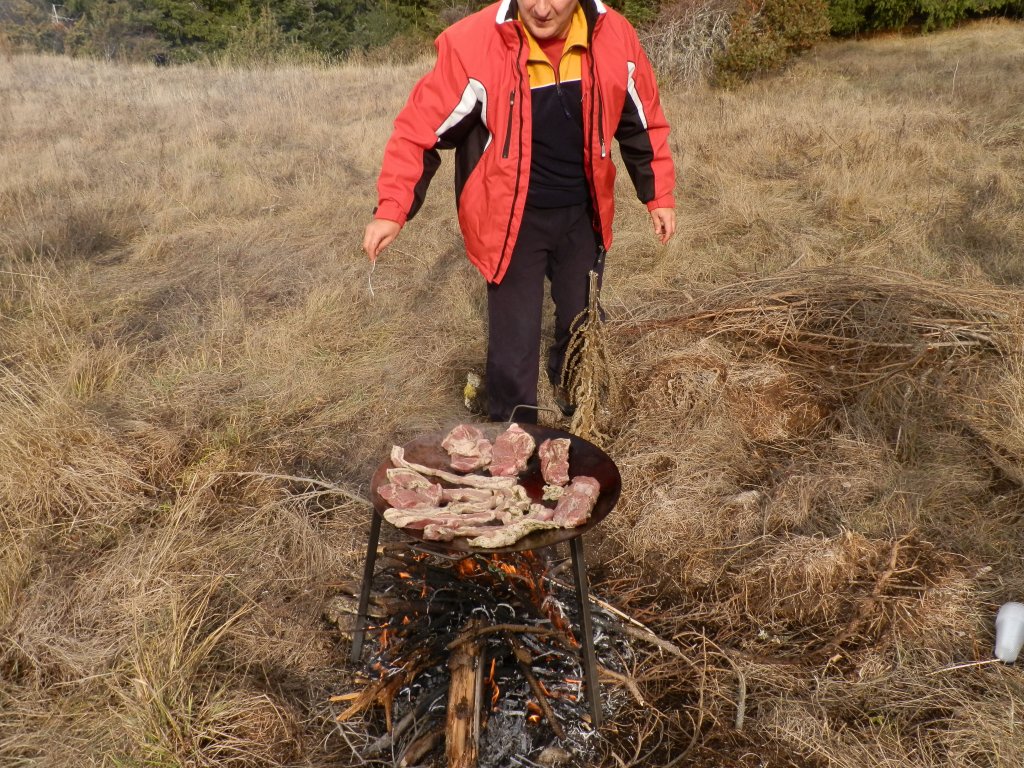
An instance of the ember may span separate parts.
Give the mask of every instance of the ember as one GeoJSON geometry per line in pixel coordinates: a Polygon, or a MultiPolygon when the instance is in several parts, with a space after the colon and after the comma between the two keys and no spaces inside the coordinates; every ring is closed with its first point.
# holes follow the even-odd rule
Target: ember
{"type": "MultiPolygon", "coordinates": [[[[376,577],[373,603],[388,617],[369,629],[371,653],[367,668],[373,681],[360,693],[339,698],[350,704],[337,718],[344,721],[378,703],[383,707],[386,733],[376,742],[370,758],[388,748],[396,757],[396,765],[411,749],[421,750],[423,734],[444,732],[447,763],[502,767],[537,755],[555,745],[583,761],[594,753],[596,735],[582,688],[589,683],[584,672],[579,643],[571,629],[579,620],[575,591],[552,575],[547,561],[532,552],[469,556],[455,562],[402,547],[389,547],[383,555],[389,564],[376,577]]],[[[609,615],[593,610],[595,651],[598,667],[620,674],[633,658],[631,647],[609,615]]],[[[621,703],[620,694],[611,688],[600,703],[605,712],[614,712],[621,703]]],[[[430,747],[440,753],[439,738],[430,747]]],[[[431,762],[421,754],[419,763],[431,762]]]]}

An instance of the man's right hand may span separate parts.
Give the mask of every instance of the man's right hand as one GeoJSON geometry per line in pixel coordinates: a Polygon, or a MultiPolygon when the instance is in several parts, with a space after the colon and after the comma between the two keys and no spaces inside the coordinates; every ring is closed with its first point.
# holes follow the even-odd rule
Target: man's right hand
{"type": "Polygon", "coordinates": [[[399,223],[386,219],[374,219],[366,226],[362,248],[373,263],[379,254],[397,237],[402,227],[399,223]]]}

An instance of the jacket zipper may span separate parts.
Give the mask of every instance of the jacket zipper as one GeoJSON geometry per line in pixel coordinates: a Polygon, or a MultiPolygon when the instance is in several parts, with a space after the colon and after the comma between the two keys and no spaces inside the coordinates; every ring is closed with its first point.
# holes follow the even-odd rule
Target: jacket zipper
{"type": "MultiPolygon", "coordinates": [[[[513,198],[502,249],[502,254],[491,279],[495,279],[510,256],[512,248],[508,245],[521,186],[522,156],[523,105],[520,105],[519,136],[520,150],[517,155],[516,177],[513,198]]],[[[524,43],[523,34],[517,25],[516,29],[519,40],[519,47],[516,59],[516,69],[519,79],[518,90],[522,92],[524,73],[520,64],[524,43]]],[[[510,93],[509,127],[503,157],[507,158],[511,137],[515,89],[510,93]]]]}
{"type": "MultiPolygon", "coordinates": [[[[591,77],[590,128],[593,136],[594,114],[594,101],[597,100],[599,104],[599,113],[598,132],[602,159],[606,156],[606,152],[603,131],[603,102],[601,98],[596,76],[596,69],[594,65],[593,44],[588,51],[589,68],[591,77]]],[[[594,178],[593,160],[591,152],[590,174],[588,180],[590,188],[594,222],[599,248],[603,250],[603,230],[600,218],[600,208],[594,178]]]]}
{"type": "Polygon", "coordinates": [[[503,149],[502,156],[503,159],[507,159],[509,155],[512,132],[512,124],[515,99],[515,90],[512,90],[509,97],[508,126],[503,149]]]}
{"type": "Polygon", "coordinates": [[[560,75],[560,64],[561,58],[558,63],[551,62],[553,73],[556,89],[556,94],[563,112],[566,118],[572,121],[572,116],[568,108],[565,103],[565,98],[560,75]]]}

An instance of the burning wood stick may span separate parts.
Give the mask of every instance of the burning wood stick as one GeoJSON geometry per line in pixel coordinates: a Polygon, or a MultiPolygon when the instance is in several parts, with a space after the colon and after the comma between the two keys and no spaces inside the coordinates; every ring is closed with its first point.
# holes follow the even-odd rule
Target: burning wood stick
{"type": "MultiPolygon", "coordinates": [[[[478,640],[458,644],[452,652],[448,661],[450,680],[445,732],[446,736],[446,755],[448,768],[475,768],[478,760],[478,741],[474,738],[477,733],[473,720],[479,708],[476,704],[479,694],[478,668],[482,645],[478,640]]],[[[469,621],[461,634],[475,632],[479,625],[478,620],[469,621]]]]}
{"type": "Polygon", "coordinates": [[[511,634],[526,633],[535,635],[552,637],[564,647],[571,650],[572,646],[566,639],[563,632],[557,629],[535,626],[504,623],[478,627],[473,633],[462,633],[445,648],[450,651],[462,644],[473,641],[488,634],[499,633],[511,634]]]}
{"type": "Polygon", "coordinates": [[[513,651],[515,657],[552,730],[558,739],[565,739],[566,734],[561,724],[556,717],[549,703],[547,693],[534,674],[531,667],[533,659],[530,653],[514,635],[508,634],[506,638],[513,651]]]}
{"type": "MultiPolygon", "coordinates": [[[[414,601],[398,599],[377,593],[371,593],[367,608],[366,617],[372,619],[385,619],[395,616],[422,614],[442,614],[448,609],[440,599],[437,605],[424,600],[414,601]]],[[[336,595],[325,603],[322,614],[326,620],[342,629],[346,629],[343,619],[358,616],[358,604],[356,600],[347,595],[336,595]]]]}
{"type": "Polygon", "coordinates": [[[405,750],[398,762],[399,768],[407,768],[410,766],[417,765],[436,745],[443,732],[439,727],[421,736],[412,742],[405,750]]]}
{"type": "MultiPolygon", "coordinates": [[[[659,636],[651,629],[644,624],[607,602],[595,597],[591,593],[589,601],[598,607],[622,620],[625,624],[620,624],[620,628],[623,633],[633,638],[645,641],[679,658],[687,658],[679,646],[659,636]]],[[[555,578],[548,576],[545,580],[564,589],[570,589],[569,585],[555,578]]]]}
{"type": "MultiPolygon", "coordinates": [[[[416,707],[411,710],[387,732],[363,751],[362,755],[363,759],[378,756],[391,747],[411,728],[416,725],[418,721],[446,691],[446,686],[440,686],[419,697],[416,707]]],[[[413,750],[411,744],[403,754],[403,758],[413,750]]]]}
{"type": "Polygon", "coordinates": [[[337,722],[344,722],[373,704],[376,701],[385,707],[387,723],[389,730],[391,726],[390,712],[395,693],[407,682],[403,676],[396,676],[384,679],[375,684],[367,686],[355,695],[349,694],[334,696],[329,699],[332,703],[352,700],[352,704],[335,718],[337,722]]]}

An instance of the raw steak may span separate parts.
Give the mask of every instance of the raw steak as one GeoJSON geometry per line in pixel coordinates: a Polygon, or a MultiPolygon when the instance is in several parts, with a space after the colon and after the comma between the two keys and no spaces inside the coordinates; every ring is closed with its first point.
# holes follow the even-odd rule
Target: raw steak
{"type": "Polygon", "coordinates": [[[540,459],[542,476],[547,484],[559,486],[566,485],[569,481],[569,452],[571,441],[567,438],[545,439],[538,448],[538,454],[540,459]]]}
{"type": "Polygon", "coordinates": [[[389,469],[387,473],[389,483],[379,486],[377,490],[380,496],[394,508],[401,509],[413,509],[423,507],[435,507],[441,503],[442,495],[441,485],[433,483],[418,473],[407,469],[389,469]]]}
{"type": "Polygon", "coordinates": [[[553,519],[560,527],[572,528],[580,525],[588,519],[600,493],[600,484],[596,479],[585,476],[576,476],[566,489],[556,506],[553,519]]]}
{"type": "Polygon", "coordinates": [[[454,470],[470,472],[486,466],[491,462],[492,454],[492,446],[490,441],[486,439],[481,431],[472,425],[460,424],[453,429],[444,439],[441,444],[451,458],[450,464],[454,470]]]}
{"type": "Polygon", "coordinates": [[[496,438],[493,447],[493,456],[489,469],[492,476],[499,477],[514,477],[524,470],[535,449],[536,444],[534,438],[513,422],[508,429],[496,438]]]}

